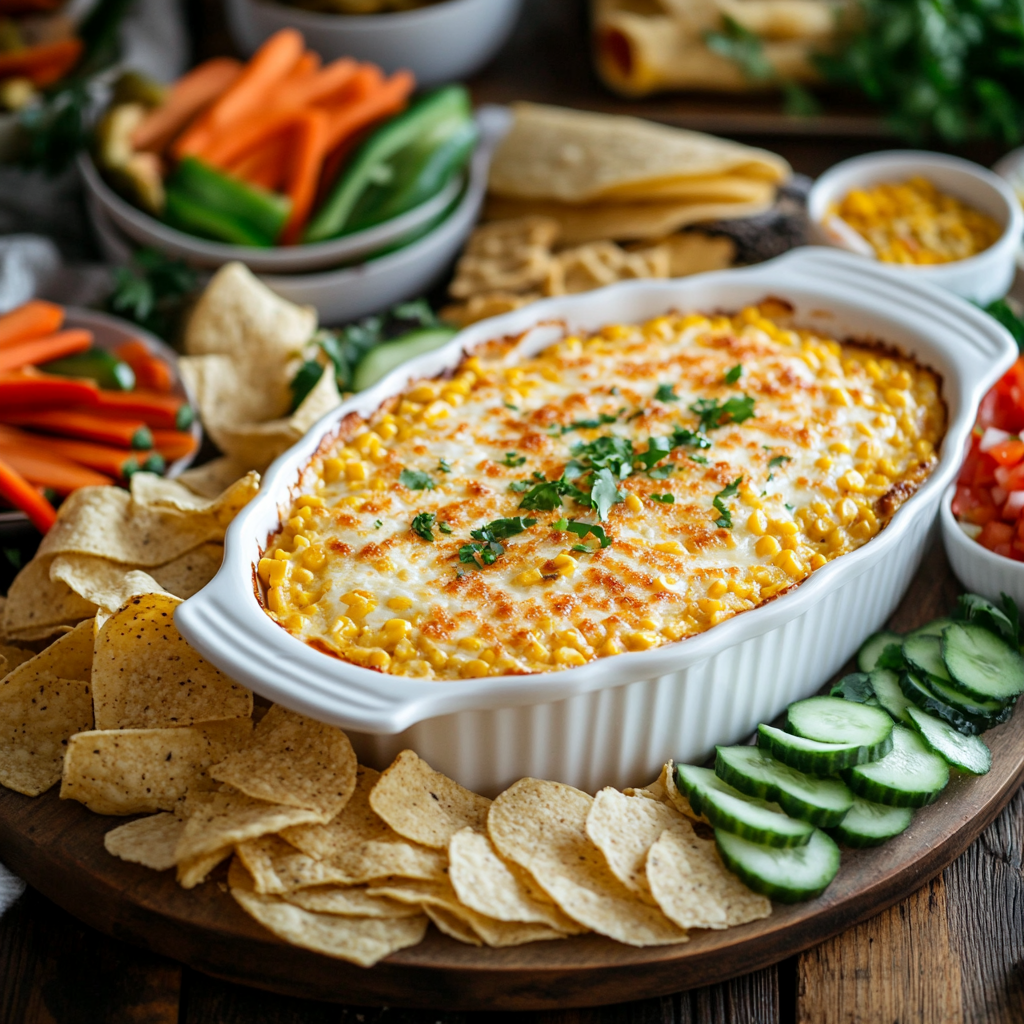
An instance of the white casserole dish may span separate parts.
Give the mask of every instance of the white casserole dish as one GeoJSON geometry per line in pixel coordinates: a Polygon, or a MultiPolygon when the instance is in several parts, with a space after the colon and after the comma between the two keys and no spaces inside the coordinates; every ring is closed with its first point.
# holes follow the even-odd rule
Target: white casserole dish
{"type": "MultiPolygon", "coordinates": [[[[469,327],[442,349],[404,364],[372,388],[343,403],[270,467],[259,495],[240,513],[227,532],[223,566],[209,586],[179,607],[175,621],[188,642],[225,672],[267,698],[346,729],[365,763],[382,766],[404,747],[412,747],[433,766],[479,792],[495,793],[523,775],[564,781],[585,790],[645,783],[669,757],[689,761],[704,759],[717,743],[732,743],[821,685],[893,611],[916,569],[934,523],[941,495],[953,478],[981,396],[1015,359],[1016,348],[1009,334],[988,315],[924,283],[896,279],[876,264],[837,250],[805,247],[757,267],[711,273],[679,280],[629,282],[582,295],[554,298],[469,327]],[[837,338],[879,339],[939,371],[950,420],[935,472],[873,541],[815,571],[806,582],[774,601],[721,623],[701,635],[651,650],[606,658],[566,671],[454,681],[423,681],[385,675],[320,654],[272,622],[254,596],[255,561],[291,503],[293,486],[322,439],[352,410],[366,416],[411,379],[436,375],[457,364],[464,350],[493,337],[519,334],[541,322],[558,320],[575,330],[646,319],[672,309],[735,310],[771,295],[793,303],[799,321],[837,338]]],[[[540,329],[523,347],[528,353],[551,342],[553,330],[540,329]]]]}

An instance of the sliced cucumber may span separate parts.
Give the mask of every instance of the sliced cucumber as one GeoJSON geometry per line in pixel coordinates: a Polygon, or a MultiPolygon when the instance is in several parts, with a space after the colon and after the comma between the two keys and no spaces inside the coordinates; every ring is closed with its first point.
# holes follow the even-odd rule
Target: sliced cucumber
{"type": "Polygon", "coordinates": [[[1024,657],[1002,639],[983,627],[968,623],[954,623],[943,631],[941,642],[941,654],[951,677],[954,688],[973,698],[984,700],[994,699],[1004,701],[1015,698],[1024,691],[1024,657]]]}
{"type": "Polygon", "coordinates": [[[942,682],[949,683],[951,679],[942,657],[941,638],[929,635],[921,635],[904,641],[903,650],[903,655],[909,665],[920,673],[930,676],[942,682]]]}
{"type": "Polygon", "coordinates": [[[771,847],[788,847],[806,844],[814,831],[813,826],[788,816],[776,805],[748,797],[721,780],[713,770],[682,764],[676,767],[677,786],[697,814],[703,814],[714,827],[771,847]]]}
{"type": "Polygon", "coordinates": [[[901,690],[897,673],[886,669],[874,669],[869,676],[870,683],[879,703],[890,715],[894,720],[908,725],[912,724],[906,710],[912,703],[901,690]]]}
{"type": "Polygon", "coordinates": [[[883,756],[893,726],[890,716],[879,707],[854,703],[836,697],[818,696],[795,702],[788,707],[786,720],[788,730],[797,736],[821,742],[841,744],[856,743],[875,751],[870,759],[883,756]]]}
{"type": "Polygon", "coordinates": [[[899,686],[905,697],[920,709],[946,722],[964,735],[974,735],[984,731],[987,727],[987,719],[966,713],[958,707],[948,704],[940,698],[913,673],[902,673],[899,678],[899,686]]]}
{"type": "Polygon", "coordinates": [[[842,769],[867,762],[888,752],[892,742],[889,737],[881,754],[874,753],[874,748],[856,744],[831,744],[803,738],[773,727],[762,724],[758,726],[758,746],[782,762],[800,771],[823,776],[834,774],[842,769]]]}
{"type": "Polygon", "coordinates": [[[353,371],[352,386],[355,391],[364,390],[384,377],[394,368],[414,357],[436,349],[447,343],[457,333],[453,328],[440,327],[418,329],[400,338],[377,345],[369,350],[358,363],[353,371]]]}
{"type": "Polygon", "coordinates": [[[942,757],[952,766],[969,772],[976,775],[986,774],[991,768],[991,753],[988,747],[977,735],[964,735],[945,722],[914,707],[908,710],[913,726],[917,729],[929,749],[942,757]]]}
{"type": "Polygon", "coordinates": [[[926,624],[918,628],[907,633],[905,639],[909,639],[916,638],[920,636],[928,636],[941,637],[942,631],[949,625],[953,624],[954,620],[947,617],[942,617],[926,624]]]}
{"type": "Polygon", "coordinates": [[[966,718],[976,722],[978,727],[976,731],[980,732],[1007,721],[1013,712],[1014,702],[986,701],[976,701],[955,690],[952,685],[940,681],[931,676],[921,680],[927,689],[944,702],[961,713],[966,718]]]}
{"type": "Polygon", "coordinates": [[[748,746],[717,747],[715,771],[719,778],[748,796],[778,803],[789,815],[820,827],[832,826],[840,822],[853,803],[854,795],[841,780],[811,776],[792,768],[756,747],[748,746]]]}
{"type": "Polygon", "coordinates": [[[882,631],[869,636],[860,647],[857,654],[857,662],[860,672],[869,672],[876,667],[877,660],[888,645],[893,644],[900,646],[903,642],[902,635],[888,631],[882,631]]]}
{"type": "Polygon", "coordinates": [[[834,838],[849,847],[858,848],[880,845],[904,831],[909,825],[913,816],[913,809],[908,807],[893,807],[871,802],[857,797],[851,809],[841,823],[831,830],[834,838]]]}
{"type": "Polygon", "coordinates": [[[949,782],[949,767],[944,759],[931,751],[916,731],[897,724],[893,728],[893,750],[880,760],[855,766],[844,773],[844,779],[856,795],[870,801],[898,807],[919,807],[933,802],[949,782]]]}
{"type": "Polygon", "coordinates": [[[802,846],[780,849],[755,843],[716,828],[715,837],[719,852],[727,868],[735,874],[752,890],[779,902],[791,903],[815,898],[825,890],[837,874],[840,863],[840,851],[835,842],[822,831],[815,829],[808,843],[802,846]]]}

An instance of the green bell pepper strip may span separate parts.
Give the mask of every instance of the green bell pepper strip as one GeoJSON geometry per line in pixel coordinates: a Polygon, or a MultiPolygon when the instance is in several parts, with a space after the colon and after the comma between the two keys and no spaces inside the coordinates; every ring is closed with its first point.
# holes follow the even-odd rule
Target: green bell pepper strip
{"type": "Polygon", "coordinates": [[[306,228],[304,242],[317,242],[336,237],[348,231],[353,213],[364,194],[373,187],[400,190],[406,188],[406,182],[398,177],[396,167],[398,155],[425,138],[436,137],[439,144],[460,124],[471,117],[471,107],[468,94],[462,86],[446,86],[418,99],[404,112],[377,129],[360,147],[336,183],[326,201],[306,228]],[[450,125],[447,131],[440,129],[441,125],[450,125]]]}
{"type": "Polygon", "coordinates": [[[204,205],[194,198],[175,189],[167,189],[164,219],[169,225],[192,235],[237,245],[266,248],[272,246],[273,240],[258,232],[250,225],[230,215],[204,205]]]}
{"type": "Polygon", "coordinates": [[[38,368],[44,372],[64,376],[91,379],[101,388],[111,390],[130,391],[134,389],[136,382],[134,372],[128,364],[102,349],[92,348],[87,351],[43,364],[38,368]]]}
{"type": "Polygon", "coordinates": [[[179,164],[167,181],[167,189],[215,213],[248,226],[253,233],[267,239],[263,244],[274,244],[287,222],[291,208],[291,198],[242,182],[211,167],[194,157],[186,157],[179,164]]]}

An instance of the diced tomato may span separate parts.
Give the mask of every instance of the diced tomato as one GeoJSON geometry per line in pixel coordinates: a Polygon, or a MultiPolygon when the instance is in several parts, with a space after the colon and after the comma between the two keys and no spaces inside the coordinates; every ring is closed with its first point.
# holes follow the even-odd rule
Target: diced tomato
{"type": "Polygon", "coordinates": [[[991,521],[999,518],[999,510],[986,489],[975,490],[967,486],[959,485],[954,496],[952,510],[955,516],[963,521],[982,526],[991,521]]]}
{"type": "Polygon", "coordinates": [[[994,388],[985,395],[980,405],[977,420],[977,425],[984,429],[989,427],[995,425],[998,397],[996,390],[994,388]]]}
{"type": "Polygon", "coordinates": [[[998,464],[990,453],[983,453],[979,452],[973,478],[971,482],[975,488],[994,485],[997,479],[995,473],[998,464]]]}
{"type": "Polygon", "coordinates": [[[985,524],[977,539],[982,546],[1001,554],[1009,554],[1013,537],[1013,527],[1006,523],[997,520],[993,520],[985,524]],[[1001,546],[1006,551],[997,551],[1001,546]]]}
{"type": "Polygon", "coordinates": [[[998,474],[997,479],[1000,485],[1004,490],[1009,491],[1024,490],[1024,463],[998,474]],[[1001,475],[1001,480],[998,479],[1001,475]]]}
{"type": "Polygon", "coordinates": [[[993,458],[1001,467],[1011,467],[1017,465],[1024,457],[1024,441],[1017,439],[1013,439],[1004,441],[989,448],[987,454],[993,458]]]}

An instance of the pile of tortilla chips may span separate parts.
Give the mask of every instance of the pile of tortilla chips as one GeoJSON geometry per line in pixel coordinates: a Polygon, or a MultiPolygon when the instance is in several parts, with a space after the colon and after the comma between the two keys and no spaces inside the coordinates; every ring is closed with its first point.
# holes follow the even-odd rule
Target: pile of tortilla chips
{"type": "Polygon", "coordinates": [[[557,221],[563,246],[608,239],[619,241],[658,239],[696,223],[754,216],[772,207],[777,186],[789,179],[790,166],[777,154],[707,135],[634,118],[525,103],[515,104],[513,125],[497,150],[491,167],[486,215],[490,221],[540,215],[557,221]]]}
{"type": "Polygon", "coordinates": [[[146,815],[109,830],[104,843],[111,855],[160,871],[174,868],[180,885],[193,889],[226,861],[229,891],[244,910],[285,942],[365,966],[422,940],[429,923],[463,943],[500,947],[594,931],[635,947],[685,942],[689,928],[726,928],[770,914],[770,904],[725,870],[712,841],[695,833],[693,812],[672,784],[670,767],[650,788],[623,793],[607,788],[594,797],[562,784],[523,778],[494,800],[469,792],[406,749],[382,774],[360,764],[345,733],[278,706],[260,706],[249,692],[191,649],[173,623],[175,608],[217,571],[225,527],[259,486],[252,472],[211,500],[175,482],[144,474],[133,477],[131,493],[113,487],[81,489],[68,499],[34,560],[17,576],[4,609],[0,672],[0,785],[34,797],[60,782],[60,794],[104,815],[146,815]]]}

